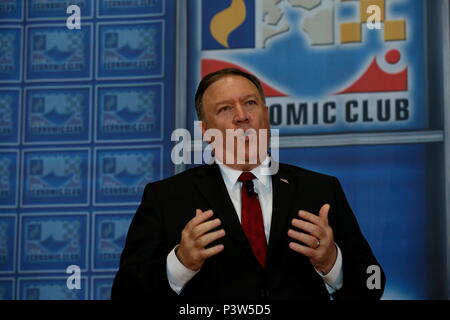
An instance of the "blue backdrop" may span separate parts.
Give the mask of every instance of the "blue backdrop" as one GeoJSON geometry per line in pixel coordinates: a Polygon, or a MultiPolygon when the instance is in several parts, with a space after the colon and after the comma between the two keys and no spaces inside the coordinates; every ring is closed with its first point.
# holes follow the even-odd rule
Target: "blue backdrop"
{"type": "Polygon", "coordinates": [[[154,0],[150,1],[85,0],[67,1],[53,0],[7,1],[0,2],[0,299],[109,299],[110,289],[129,224],[139,202],[145,184],[172,175],[173,169],[170,158],[174,111],[175,1],[154,0]],[[81,268],[81,290],[68,290],[66,269],[71,264],[81,268]],[[68,29],[66,9],[70,3],[81,8],[81,29],[68,29]]]}

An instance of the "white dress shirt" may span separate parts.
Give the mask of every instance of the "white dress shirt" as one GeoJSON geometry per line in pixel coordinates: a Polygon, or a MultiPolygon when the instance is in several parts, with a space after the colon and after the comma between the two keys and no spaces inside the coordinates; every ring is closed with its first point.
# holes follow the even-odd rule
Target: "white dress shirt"
{"type": "MultiPolygon", "coordinates": [[[[262,211],[265,233],[267,242],[270,242],[269,238],[272,218],[272,176],[264,174],[261,168],[268,167],[270,160],[268,156],[262,164],[251,171],[257,179],[253,179],[255,191],[258,195],[262,211]]],[[[188,269],[180,262],[175,253],[177,246],[168,254],[166,269],[170,286],[178,295],[187,283],[199,270],[195,271],[188,269]]],[[[231,168],[223,164],[218,163],[222,177],[239,219],[241,222],[241,190],[242,182],[239,182],[238,179],[242,172],[231,168]]],[[[316,270],[324,281],[327,289],[330,294],[341,288],[343,282],[342,255],[338,246],[336,244],[337,252],[337,259],[332,269],[328,274],[324,275],[320,272],[316,270]]]]}

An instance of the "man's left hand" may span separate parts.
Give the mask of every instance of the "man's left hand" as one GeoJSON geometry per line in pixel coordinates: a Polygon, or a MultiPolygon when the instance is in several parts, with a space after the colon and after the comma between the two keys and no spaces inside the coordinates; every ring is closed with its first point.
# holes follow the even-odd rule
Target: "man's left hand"
{"type": "Polygon", "coordinates": [[[337,250],[334,241],[333,229],[328,225],[328,213],[330,208],[330,204],[324,204],[320,210],[318,215],[313,214],[304,210],[299,210],[298,214],[301,219],[293,219],[291,224],[295,227],[306,232],[300,232],[290,228],[287,235],[303,244],[295,242],[290,242],[289,247],[293,250],[308,257],[315,268],[323,274],[329,273],[333,267],[337,257],[337,250]]]}

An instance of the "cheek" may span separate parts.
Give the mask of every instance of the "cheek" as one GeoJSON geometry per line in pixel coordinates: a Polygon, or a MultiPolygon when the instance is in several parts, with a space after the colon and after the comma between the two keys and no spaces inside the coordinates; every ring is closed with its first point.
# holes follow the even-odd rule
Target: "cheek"
{"type": "Polygon", "coordinates": [[[224,115],[222,116],[218,116],[213,119],[208,123],[208,127],[210,128],[214,128],[223,131],[225,131],[225,129],[233,128],[233,123],[231,118],[224,115]]]}
{"type": "Polygon", "coordinates": [[[210,120],[206,123],[205,128],[206,130],[202,134],[209,133],[205,136],[214,136],[220,135],[220,137],[223,141],[225,139],[226,129],[227,127],[220,120],[216,119],[212,120],[210,120]]]}
{"type": "Polygon", "coordinates": [[[259,128],[264,129],[268,129],[269,127],[269,122],[268,113],[266,112],[262,112],[262,114],[260,114],[258,118],[259,120],[259,128]]]}
{"type": "Polygon", "coordinates": [[[269,109],[270,108],[266,107],[265,106],[263,114],[264,116],[265,121],[268,125],[270,124],[269,119],[269,109]]]}
{"type": "Polygon", "coordinates": [[[211,122],[209,126],[208,127],[208,128],[218,130],[223,131],[223,124],[219,121],[214,121],[212,122],[211,122]]]}

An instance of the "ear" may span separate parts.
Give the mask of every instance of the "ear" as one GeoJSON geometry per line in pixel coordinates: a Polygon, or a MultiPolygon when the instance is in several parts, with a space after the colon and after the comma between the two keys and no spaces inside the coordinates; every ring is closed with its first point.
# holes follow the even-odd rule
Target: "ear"
{"type": "Polygon", "coordinates": [[[268,128],[270,129],[269,111],[269,107],[266,105],[262,108],[264,108],[264,112],[263,110],[264,116],[264,120],[266,121],[267,125],[268,128]]]}
{"type": "Polygon", "coordinates": [[[202,137],[203,137],[207,129],[208,129],[206,121],[202,120],[200,122],[199,120],[199,125],[202,133],[202,137]]]}

